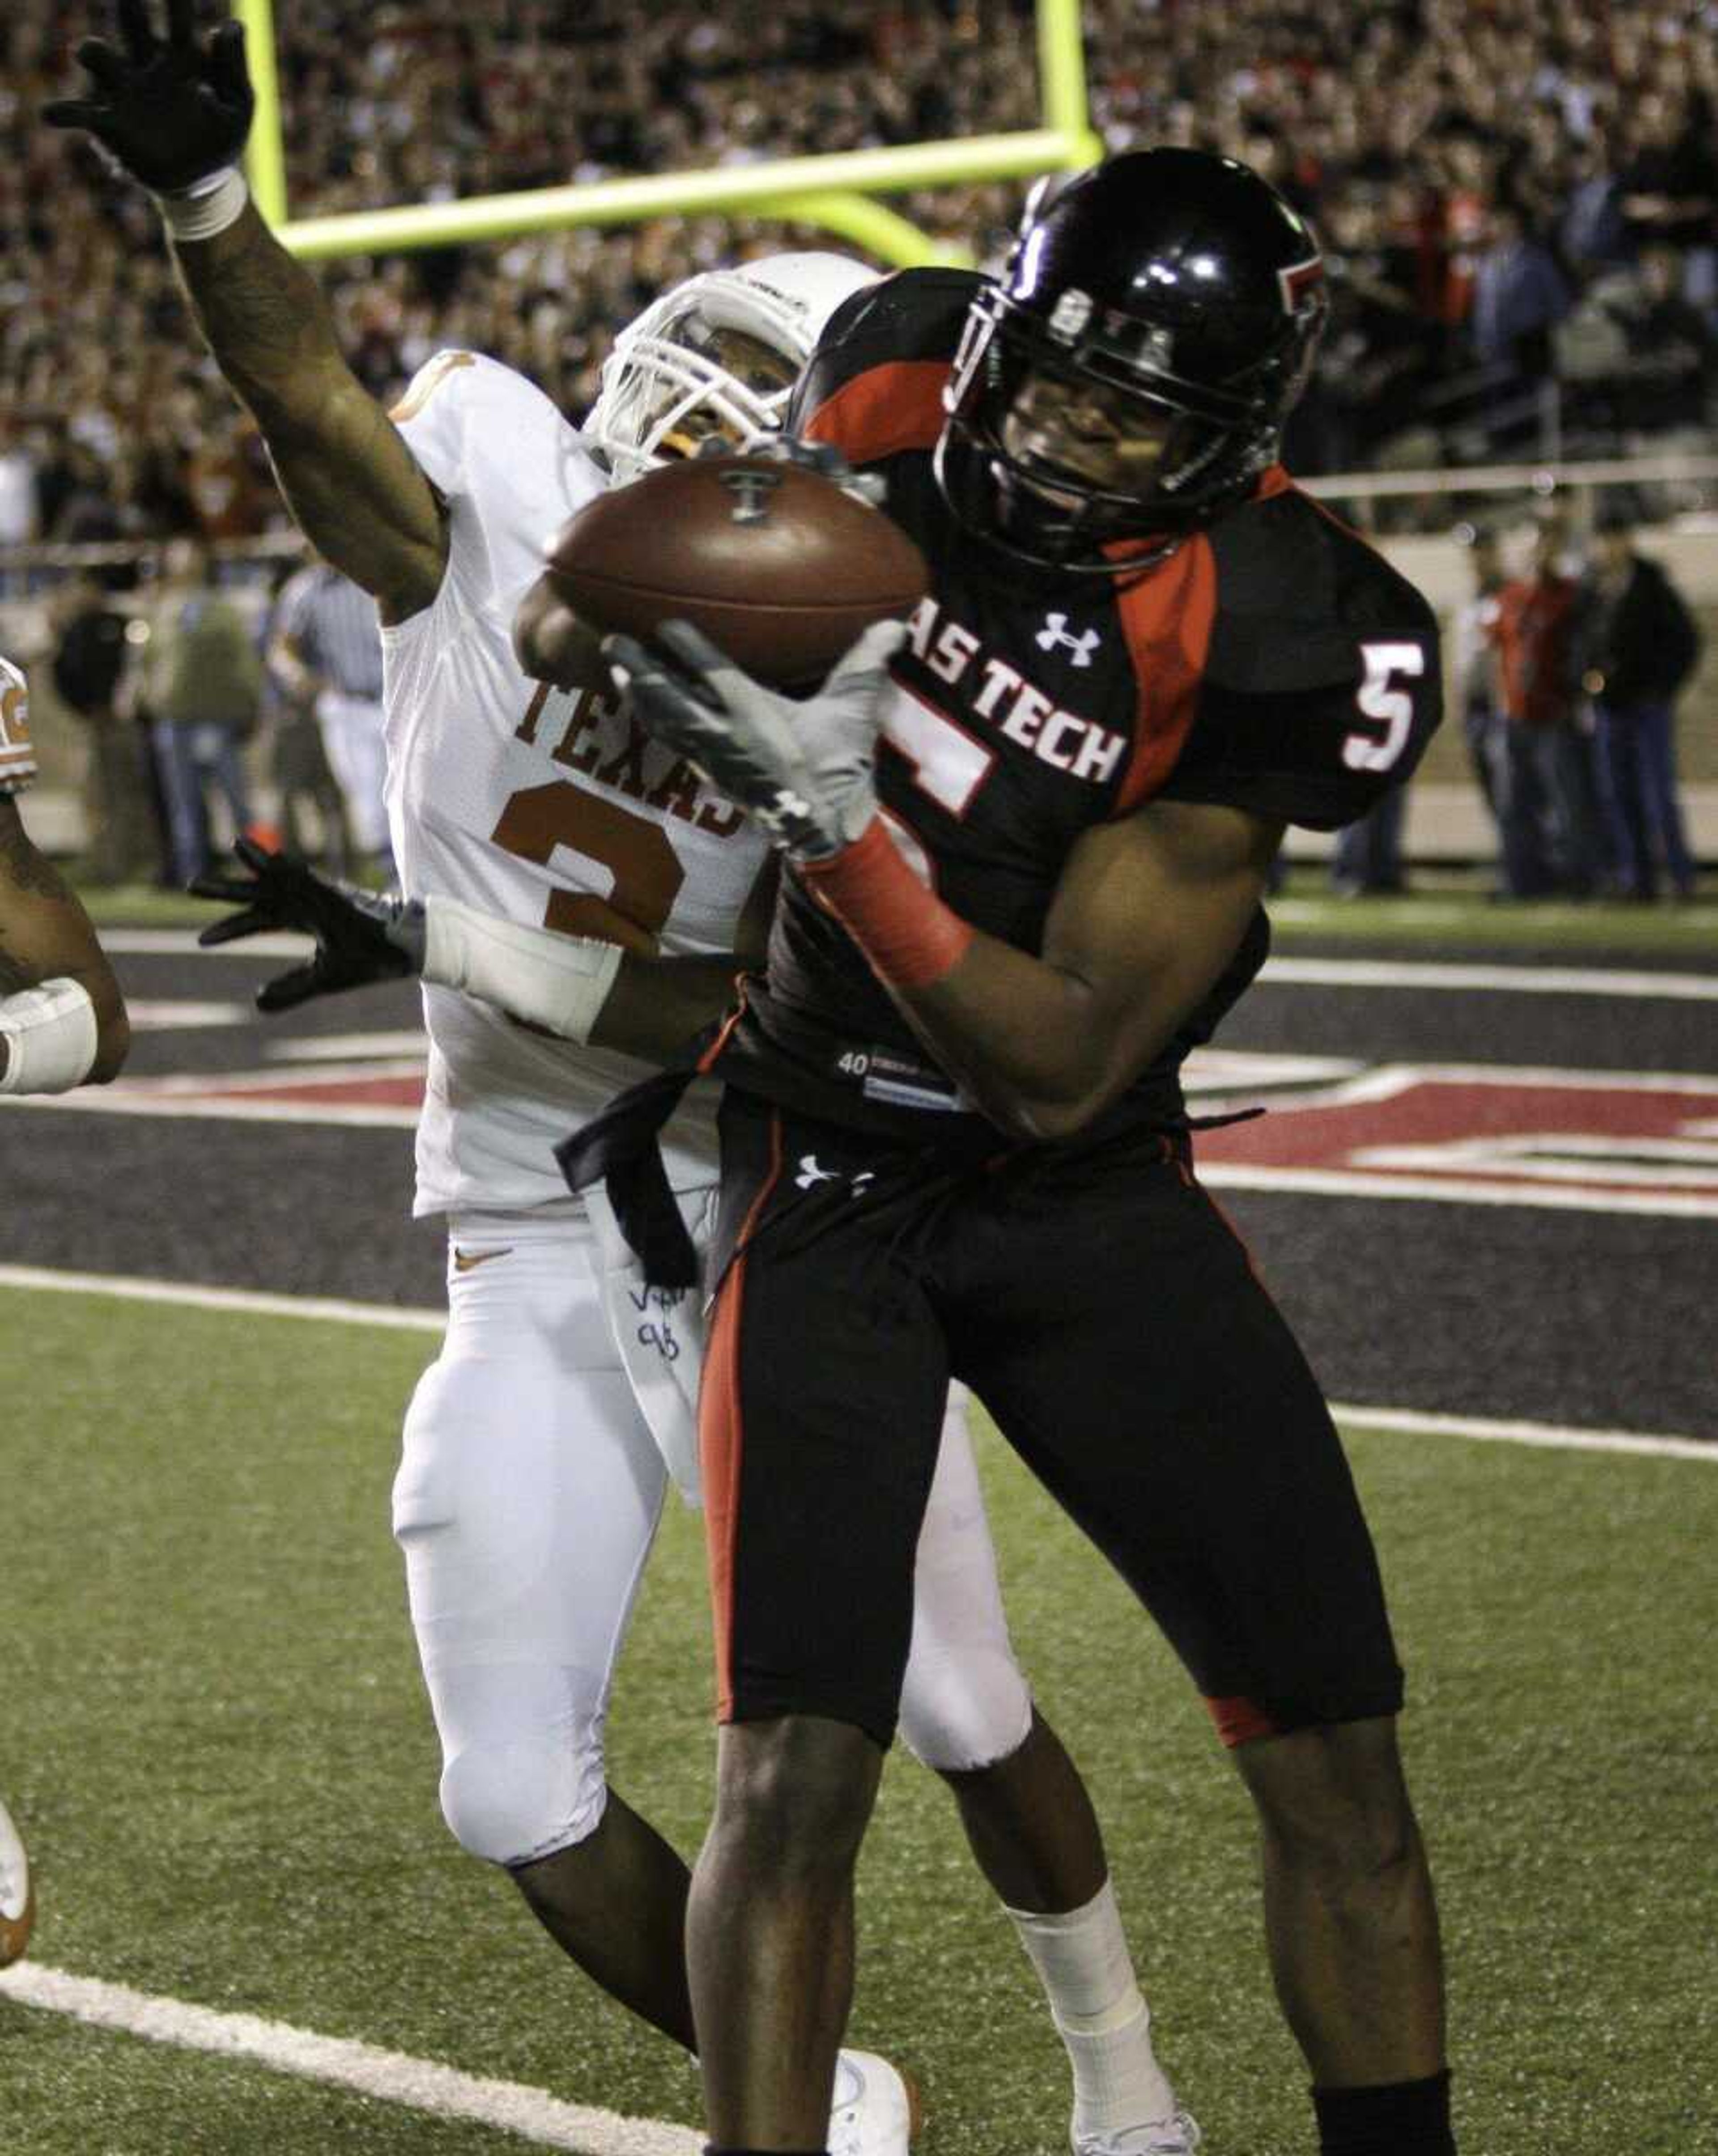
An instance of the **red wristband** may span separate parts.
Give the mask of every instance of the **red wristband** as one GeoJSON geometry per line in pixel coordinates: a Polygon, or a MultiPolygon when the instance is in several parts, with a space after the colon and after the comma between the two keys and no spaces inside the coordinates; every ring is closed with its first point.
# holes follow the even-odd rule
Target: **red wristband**
{"type": "Polygon", "coordinates": [[[846,929],[885,987],[912,990],[931,986],[954,969],[977,932],[923,884],[903,857],[880,817],[874,819],[860,838],[827,860],[795,864],[814,898],[846,929]]]}

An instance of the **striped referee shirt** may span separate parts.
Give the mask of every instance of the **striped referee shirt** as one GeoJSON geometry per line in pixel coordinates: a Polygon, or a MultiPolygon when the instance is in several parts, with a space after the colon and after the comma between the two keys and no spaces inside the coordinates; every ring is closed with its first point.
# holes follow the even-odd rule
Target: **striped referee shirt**
{"type": "Polygon", "coordinates": [[[289,638],[305,664],[343,695],[376,703],[383,695],[383,653],[375,601],[355,583],[327,564],[313,563],[297,572],[281,589],[275,614],[275,630],[289,638]]]}

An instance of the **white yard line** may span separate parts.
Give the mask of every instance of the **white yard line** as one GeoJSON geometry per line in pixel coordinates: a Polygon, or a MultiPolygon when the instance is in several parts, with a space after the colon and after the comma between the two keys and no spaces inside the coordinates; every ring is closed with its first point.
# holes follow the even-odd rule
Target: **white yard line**
{"type": "MultiPolygon", "coordinates": [[[[1459,963],[1430,961],[1272,957],[1260,978],[1269,983],[1484,990],[1718,1001],[1718,976],[1697,973],[1500,963],[1459,963]]],[[[105,949],[121,955],[163,955],[197,953],[196,931],[189,928],[107,929],[100,933],[105,949]]],[[[202,956],[261,958],[301,956],[308,947],[307,937],[271,933],[218,948],[202,956]]]]}
{"type": "Polygon", "coordinates": [[[368,1304],[341,1300],[231,1289],[132,1276],[113,1276],[0,1264],[0,1290],[8,1287],[115,1296],[121,1299],[265,1316],[315,1320],[440,1333],[446,1326],[445,1312],[431,1308],[368,1304]]]}
{"type": "Polygon", "coordinates": [[[253,2015],[224,2013],[25,1961],[0,1974],[0,1999],[150,2041],[254,2061],[269,2069],[442,2117],[475,2121],[543,2147],[581,2152],[586,2156],[697,2156],[703,2138],[690,2128],[568,2102],[535,2087],[479,2076],[352,2040],[331,2037],[253,2015]]]}
{"type": "Polygon", "coordinates": [[[1272,957],[1258,977],[1263,983],[1448,990],[1474,990],[1688,1000],[1718,1000],[1718,975],[1680,972],[1457,963],[1272,957]]]}
{"type": "Polygon", "coordinates": [[[1656,1218],[1705,1219],[1718,1217],[1718,1197],[1660,1190],[1648,1194],[1563,1188],[1530,1178],[1484,1180],[1446,1173],[1422,1178],[1397,1171],[1372,1173],[1253,1165],[1206,1160],[1198,1164],[1199,1182],[1208,1188],[1269,1194],[1285,1193],[1386,1201],[1415,1201],[1525,1209],[1548,1209],[1656,1218]]]}
{"type": "MultiPolygon", "coordinates": [[[[438,1332],[445,1328],[445,1314],[438,1310],[232,1290],[131,1277],[0,1265],[0,1290],[8,1288],[113,1296],[120,1298],[263,1315],[438,1332]]],[[[1386,1407],[1332,1403],[1332,1412],[1338,1420],[1414,1435],[1447,1435],[1546,1448],[1604,1451],[1690,1459],[1718,1464],[1718,1440],[1709,1442],[1682,1435],[1590,1430],[1531,1421],[1434,1414],[1386,1407]]]]}

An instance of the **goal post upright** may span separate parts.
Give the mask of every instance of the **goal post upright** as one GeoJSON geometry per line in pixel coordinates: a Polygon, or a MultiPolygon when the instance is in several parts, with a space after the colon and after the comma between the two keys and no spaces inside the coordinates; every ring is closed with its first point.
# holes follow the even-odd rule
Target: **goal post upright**
{"type": "Polygon", "coordinates": [[[585,225],[635,223],[674,215],[764,214],[820,225],[897,266],[962,259],[964,250],[936,239],[873,197],[913,188],[1023,177],[1085,166],[1101,153],[1087,114],[1079,0],[1037,0],[1036,36],[1044,125],[1031,131],[614,180],[300,219],[289,218],[271,0],[232,0],[243,25],[258,108],[245,162],[257,207],[291,252],[305,260],[463,244],[585,225]]]}

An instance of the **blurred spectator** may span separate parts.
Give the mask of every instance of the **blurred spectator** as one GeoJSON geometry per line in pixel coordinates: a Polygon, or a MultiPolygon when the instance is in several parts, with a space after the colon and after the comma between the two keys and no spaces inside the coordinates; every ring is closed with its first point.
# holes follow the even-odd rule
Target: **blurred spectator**
{"type": "Polygon", "coordinates": [[[1499,596],[1505,583],[1501,534],[1488,527],[1473,528],[1467,540],[1472,593],[1453,616],[1447,645],[1452,701],[1460,716],[1471,772],[1489,810],[1495,819],[1497,808],[1494,778],[1500,707],[1497,649],[1493,634],[1499,613],[1499,596]]]}
{"type": "Polygon", "coordinates": [[[270,661],[279,624],[281,591],[299,572],[291,561],[277,570],[258,643],[265,661],[265,711],[269,724],[269,776],[276,794],[280,837],[287,849],[344,880],[353,876],[354,865],[340,787],[328,764],[315,712],[314,682],[294,667],[285,679],[270,661]],[[312,817],[319,843],[312,844],[306,811],[312,817]]]}
{"type": "Polygon", "coordinates": [[[58,637],[51,663],[51,679],[62,701],[83,723],[89,736],[83,793],[86,838],[86,880],[105,886],[157,878],[162,867],[143,765],[148,743],[118,694],[128,660],[128,618],[114,607],[100,578],[88,570],[76,573],[57,593],[52,619],[58,637]]]}
{"type": "Polygon", "coordinates": [[[1333,850],[1330,874],[1331,888],[1340,897],[1355,897],[1400,895],[1408,888],[1403,864],[1402,834],[1407,787],[1397,787],[1368,814],[1338,831],[1333,850]]]}
{"type": "MultiPolygon", "coordinates": [[[[1628,244],[1636,251],[1654,242],[1698,251],[1704,262],[1715,244],[1714,217],[1718,217],[1718,163],[1712,144],[1712,113],[1705,98],[1654,87],[1629,100],[1628,151],[1618,173],[1618,204],[1628,244]]],[[[1705,297],[1712,297],[1710,278],[1706,279],[1705,297]]]]}
{"type": "Polygon", "coordinates": [[[181,537],[167,548],[162,581],[150,609],[144,696],[168,817],[172,878],[182,886],[208,867],[211,852],[204,789],[211,783],[222,796],[235,834],[250,826],[251,813],[242,751],[258,720],[263,670],[243,616],[212,584],[208,554],[201,543],[181,537]]]}
{"type": "Polygon", "coordinates": [[[1674,701],[1697,665],[1700,642],[1690,612],[1662,568],[1634,549],[1632,519],[1620,506],[1602,517],[1595,560],[1582,590],[1579,649],[1582,688],[1593,701],[1601,797],[1617,887],[1623,896],[1647,901],[1656,896],[1661,865],[1678,899],[1692,897],[1696,876],[1677,797],[1674,701]]]}
{"type": "Polygon", "coordinates": [[[1574,611],[1579,588],[1560,567],[1563,534],[1549,523],[1537,535],[1531,575],[1502,586],[1489,630],[1498,652],[1503,721],[1494,734],[1494,798],[1502,836],[1503,895],[1514,899],[1535,898],[1556,892],[1581,896],[1594,890],[1600,866],[1591,742],[1578,721],[1574,611]]]}
{"type": "Polygon", "coordinates": [[[1493,206],[1486,244],[1477,258],[1474,271],[1471,317],[1474,348],[1481,362],[1503,369],[1517,382],[1525,386],[1543,378],[1550,371],[1551,331],[1569,310],[1572,295],[1549,245],[1530,231],[1520,205],[1505,200],[1493,206]]]}
{"type": "MultiPolygon", "coordinates": [[[[1718,74],[1708,13],[1687,0],[1634,0],[1598,12],[1539,0],[1427,0],[1410,7],[1307,8],[1284,0],[1083,0],[1093,115],[1109,146],[1194,141],[1256,162],[1330,239],[1338,297],[1330,398],[1306,413],[1297,459],[1308,470],[1414,449],[1437,462],[1515,448],[1509,411],[1471,388],[1477,359],[1499,358],[1535,393],[1554,377],[1546,334],[1584,285],[1666,240],[1681,249],[1685,298],[1700,311],[1718,305],[1711,95],[1718,74]]],[[[726,10],[682,0],[390,0],[354,33],[353,0],[299,0],[275,16],[290,203],[297,217],[1036,126],[1030,0],[790,0],[776,11],[726,10]]],[[[123,532],[239,536],[286,526],[247,428],[211,370],[186,357],[179,292],[147,202],[114,183],[89,146],[39,126],[40,103],[69,88],[79,37],[111,27],[111,0],[8,0],[0,17],[8,95],[0,103],[0,364],[16,429],[0,449],[0,544],[28,531],[18,491],[26,465],[38,475],[44,534],[75,491],[79,523],[117,518],[123,532]],[[90,456],[110,474],[105,500],[81,467],[90,456]]],[[[692,218],[324,263],[320,272],[363,379],[384,398],[436,345],[465,342],[522,370],[575,418],[587,408],[608,335],[657,290],[718,257],[823,238],[764,219],[692,218]]],[[[1016,218],[1020,188],[1004,183],[909,194],[900,205],[916,223],[993,259],[1016,218]]],[[[1633,426],[1657,429],[1656,399],[1638,398],[1633,426]]],[[[1619,423],[1603,401],[1586,415],[1597,432],[1619,423]]]]}
{"type": "Polygon", "coordinates": [[[269,654],[270,670],[292,695],[311,704],[327,759],[338,784],[345,811],[345,825],[360,850],[384,876],[393,872],[385,791],[387,756],[382,702],[383,655],[376,604],[358,586],[326,563],[313,561],[291,578],[279,595],[269,654]]]}

